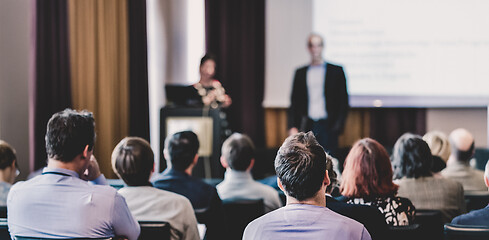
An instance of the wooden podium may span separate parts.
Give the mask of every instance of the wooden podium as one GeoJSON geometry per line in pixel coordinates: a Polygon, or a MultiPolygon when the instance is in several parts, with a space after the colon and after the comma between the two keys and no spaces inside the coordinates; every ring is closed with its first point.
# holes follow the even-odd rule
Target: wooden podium
{"type": "Polygon", "coordinates": [[[202,108],[176,107],[163,107],[160,112],[160,172],[166,169],[167,165],[163,153],[166,137],[180,131],[190,130],[196,133],[199,139],[200,146],[199,151],[199,160],[193,171],[193,176],[203,178],[223,178],[225,169],[220,165],[221,146],[224,139],[224,130],[227,125],[225,114],[218,108],[210,108],[206,107],[202,108]]]}

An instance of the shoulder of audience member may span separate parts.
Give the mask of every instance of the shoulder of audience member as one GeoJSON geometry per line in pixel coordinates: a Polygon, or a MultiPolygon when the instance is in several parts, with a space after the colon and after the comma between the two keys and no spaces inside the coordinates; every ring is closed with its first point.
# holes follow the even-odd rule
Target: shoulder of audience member
{"type": "Polygon", "coordinates": [[[489,207],[485,207],[485,208],[474,210],[468,213],[460,215],[454,218],[451,223],[453,224],[470,225],[476,225],[476,222],[480,222],[477,220],[484,219],[488,219],[489,217],[489,207]]]}

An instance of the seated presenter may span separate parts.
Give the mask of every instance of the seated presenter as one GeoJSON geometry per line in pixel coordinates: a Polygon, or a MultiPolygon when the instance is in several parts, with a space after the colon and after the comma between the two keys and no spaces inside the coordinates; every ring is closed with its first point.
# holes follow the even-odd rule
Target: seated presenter
{"type": "Polygon", "coordinates": [[[206,54],[201,58],[199,73],[200,71],[200,81],[193,85],[197,92],[202,98],[202,104],[205,106],[209,106],[213,108],[221,107],[226,108],[230,106],[232,102],[231,98],[225,92],[225,90],[221,83],[218,80],[214,79],[216,64],[215,58],[211,54],[206,54]]]}

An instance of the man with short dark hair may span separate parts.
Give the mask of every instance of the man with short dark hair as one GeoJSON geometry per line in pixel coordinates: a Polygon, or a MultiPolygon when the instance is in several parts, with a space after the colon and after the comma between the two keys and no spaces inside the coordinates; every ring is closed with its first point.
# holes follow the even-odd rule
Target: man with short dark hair
{"type": "Polygon", "coordinates": [[[278,151],[275,161],[275,169],[277,174],[279,187],[285,192],[288,204],[284,207],[269,213],[251,222],[245,230],[243,239],[359,239],[371,239],[370,235],[363,225],[351,219],[336,213],[326,208],[326,200],[325,195],[326,189],[330,182],[326,168],[326,155],[323,149],[316,140],[312,132],[300,133],[288,137],[278,151]]]}
{"type": "Polygon", "coordinates": [[[451,154],[447,162],[447,167],[440,172],[444,177],[458,182],[462,184],[465,193],[476,191],[486,191],[487,189],[483,180],[484,176],[484,172],[470,166],[470,162],[475,152],[474,136],[467,130],[462,128],[453,130],[449,136],[451,148],[451,154]]]}
{"type": "Polygon", "coordinates": [[[96,160],[92,155],[95,139],[94,119],[92,113],[84,111],[80,112],[69,109],[53,114],[47,125],[46,140],[46,146],[48,157],[48,164],[41,175],[25,182],[19,182],[12,187],[7,200],[9,232],[13,236],[17,236],[37,238],[107,238],[117,236],[123,236],[131,240],[136,240],[140,232],[139,226],[131,214],[123,197],[112,187],[89,184],[87,181],[97,184],[106,184],[105,177],[101,174],[96,160]]]}
{"type": "MultiPolygon", "coordinates": [[[[453,224],[468,225],[474,225],[489,226],[489,205],[485,207],[485,208],[477,210],[472,211],[466,214],[461,215],[454,218],[452,221],[453,224]]],[[[489,187],[489,160],[486,164],[485,169],[485,173],[483,178],[486,186],[489,187]]]]}
{"type": "Polygon", "coordinates": [[[254,146],[252,141],[248,136],[234,132],[229,138],[225,140],[222,147],[221,164],[226,170],[223,182],[217,185],[218,193],[222,200],[248,200],[263,199],[265,210],[265,212],[269,212],[282,206],[278,193],[275,189],[271,187],[258,182],[254,180],[250,172],[254,164],[254,146]]]}
{"type": "Polygon", "coordinates": [[[222,210],[222,202],[218,195],[216,188],[207,184],[200,179],[195,178],[191,176],[193,168],[198,162],[198,155],[199,143],[197,135],[191,131],[182,131],[174,134],[166,139],[165,144],[164,154],[167,161],[168,168],[161,173],[152,178],[152,183],[154,187],[183,195],[189,199],[196,213],[205,213],[196,215],[198,222],[205,224],[207,228],[206,235],[206,239],[218,239],[223,231],[221,228],[224,216],[222,210]]]}

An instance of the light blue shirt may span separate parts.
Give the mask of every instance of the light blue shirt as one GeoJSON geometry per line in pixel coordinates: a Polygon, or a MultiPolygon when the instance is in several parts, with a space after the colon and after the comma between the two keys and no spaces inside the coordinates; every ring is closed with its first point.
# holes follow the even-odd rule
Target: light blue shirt
{"type": "Polygon", "coordinates": [[[307,75],[306,82],[307,80],[308,100],[308,115],[310,119],[317,120],[326,119],[327,117],[326,107],[325,90],[325,81],[326,67],[325,63],[320,65],[312,65],[308,67],[307,71],[307,75]]]}
{"type": "Polygon", "coordinates": [[[371,240],[371,236],[362,224],[354,220],[336,213],[325,207],[303,204],[289,204],[289,205],[269,213],[251,222],[244,231],[243,240],[276,239],[330,239],[353,240],[371,240]]]}
{"type": "Polygon", "coordinates": [[[276,209],[282,206],[282,204],[277,191],[273,188],[269,186],[265,185],[254,180],[249,172],[245,171],[238,171],[227,169],[225,173],[224,180],[216,187],[219,195],[222,200],[237,199],[247,199],[245,200],[263,199],[264,204],[265,208],[265,213],[276,209]]]}
{"type": "Polygon", "coordinates": [[[0,206],[6,206],[7,198],[9,192],[12,185],[10,183],[6,182],[0,182],[0,206]]]}
{"type": "MultiPolygon", "coordinates": [[[[78,173],[66,169],[52,168],[44,168],[43,174],[25,182],[18,182],[11,189],[7,199],[8,213],[8,225],[11,236],[17,236],[43,238],[104,238],[116,236],[126,236],[130,240],[135,240],[139,237],[140,229],[138,224],[131,214],[123,197],[117,193],[115,189],[109,186],[94,185],[79,178],[78,173]]],[[[102,174],[94,183],[105,183],[105,178],[102,174]]]]}

